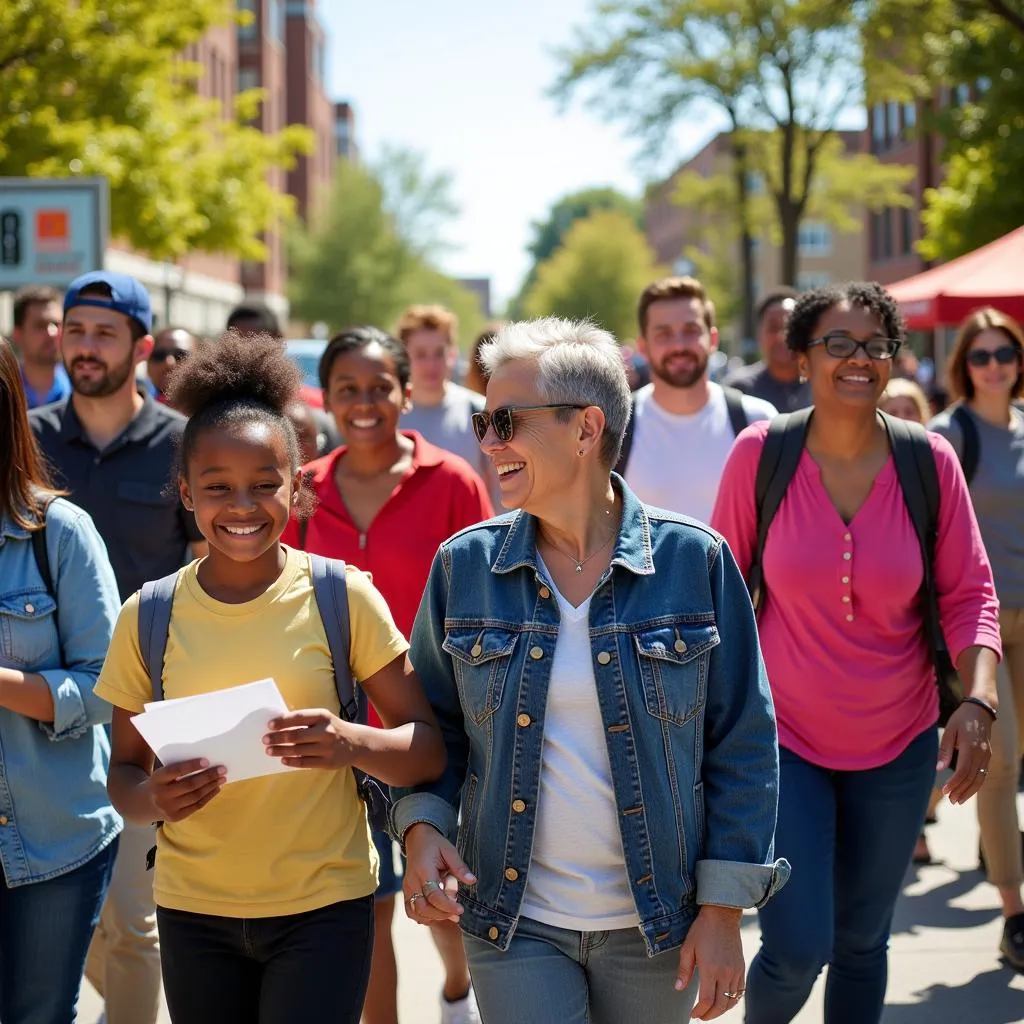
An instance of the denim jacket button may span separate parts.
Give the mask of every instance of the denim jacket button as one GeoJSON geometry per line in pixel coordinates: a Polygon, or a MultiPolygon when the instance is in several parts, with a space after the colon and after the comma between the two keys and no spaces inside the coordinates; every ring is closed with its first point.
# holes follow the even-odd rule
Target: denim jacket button
{"type": "Polygon", "coordinates": [[[472,657],[476,658],[480,656],[483,650],[481,645],[477,642],[472,648],[470,653],[472,657]]]}
{"type": "Polygon", "coordinates": [[[30,603],[25,603],[24,609],[27,614],[33,614],[35,610],[34,604],[30,603]]]}
{"type": "Polygon", "coordinates": [[[519,874],[516,869],[512,868],[507,868],[504,873],[505,878],[510,882],[514,882],[518,880],[519,874]]]}
{"type": "Polygon", "coordinates": [[[9,822],[8,816],[2,815],[4,816],[0,816],[0,826],[6,826],[9,822]]]}
{"type": "Polygon", "coordinates": [[[687,646],[685,642],[680,639],[675,641],[674,646],[675,651],[681,654],[686,652],[687,646]]]}
{"type": "Polygon", "coordinates": [[[515,799],[512,804],[512,810],[516,813],[521,813],[526,810],[526,805],[524,801],[520,799],[515,799]]]}
{"type": "Polygon", "coordinates": [[[542,648],[538,646],[533,646],[530,651],[530,657],[534,660],[539,660],[543,658],[544,652],[542,648]]]}
{"type": "Polygon", "coordinates": [[[550,590],[546,586],[542,586],[539,591],[539,596],[544,599],[550,598],[550,590]]]}
{"type": "Polygon", "coordinates": [[[529,715],[525,714],[520,714],[517,718],[517,723],[519,726],[524,728],[529,726],[532,721],[529,715]]]}
{"type": "Polygon", "coordinates": [[[499,935],[499,930],[495,927],[492,926],[488,931],[488,937],[493,941],[498,939],[499,935]]]}
{"type": "Polygon", "coordinates": [[[611,659],[611,655],[608,651],[603,651],[598,654],[597,659],[600,665],[606,665],[610,663],[611,659]]]}

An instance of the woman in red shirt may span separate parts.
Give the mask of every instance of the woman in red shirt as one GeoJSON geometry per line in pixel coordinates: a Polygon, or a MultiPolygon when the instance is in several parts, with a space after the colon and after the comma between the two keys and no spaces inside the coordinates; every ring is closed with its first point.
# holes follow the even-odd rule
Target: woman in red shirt
{"type": "MultiPolygon", "coordinates": [[[[409,636],[434,557],[441,543],[462,529],[495,514],[482,479],[462,458],[431,445],[416,432],[398,430],[399,417],[411,401],[409,358],[402,343],[375,327],[353,327],[332,338],[321,359],[319,373],[325,403],[347,444],[306,466],[304,471],[319,503],[306,522],[291,521],[282,542],[328,557],[341,559],[369,572],[389,606],[399,630],[409,636]]],[[[371,976],[363,1018],[365,1024],[397,1024],[397,970],[391,932],[395,895],[402,885],[394,870],[392,840],[384,833],[373,834],[381,860],[380,882],[375,901],[375,941],[371,976]]],[[[458,926],[450,925],[432,931],[446,968],[442,1008],[443,1021],[476,1021],[475,1002],[458,926]]]]}
{"type": "MultiPolygon", "coordinates": [[[[800,462],[768,531],[762,563],[766,593],[759,620],[760,639],[779,723],[780,791],[775,853],[792,863],[791,882],[760,913],[763,943],[748,976],[746,1024],[785,1024],[799,1013],[823,967],[829,964],[824,1024],[878,1024],[883,1009],[891,917],[924,817],[936,767],[938,698],[920,598],[923,575],[922,553],[905,504],[885,428],[875,411],[905,332],[895,301],[876,284],[857,283],[811,291],[799,298],[788,320],[787,339],[813,395],[813,412],[800,462]]],[[[948,722],[938,762],[945,768],[955,748],[960,764],[943,792],[958,804],[976,794],[986,776],[996,697],[995,676],[1000,647],[997,604],[989,564],[956,455],[944,438],[928,434],[940,490],[934,569],[943,633],[968,695],[948,722]]],[[[725,467],[711,524],[725,536],[744,575],[749,571],[758,535],[755,483],[768,423],[742,431],[725,467]]]]}

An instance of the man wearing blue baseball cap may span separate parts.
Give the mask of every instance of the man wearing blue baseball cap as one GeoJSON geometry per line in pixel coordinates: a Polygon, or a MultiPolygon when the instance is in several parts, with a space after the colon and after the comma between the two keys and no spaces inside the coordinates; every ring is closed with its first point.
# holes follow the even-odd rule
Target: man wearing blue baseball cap
{"type": "MultiPolygon", "coordinates": [[[[151,300],[143,284],[130,276],[97,270],[73,280],[64,298],[62,357],[73,388],[70,398],[32,412],[31,419],[39,444],[54,469],[58,484],[69,491],[71,500],[89,512],[105,542],[123,601],[148,581],[173,573],[189,556],[205,553],[193,518],[168,489],[177,444],[185,425],[184,417],[156,401],[136,382],[136,368],[153,349],[151,300]]],[[[159,1009],[160,965],[151,877],[146,872],[146,855],[153,843],[153,829],[126,824],[102,915],[89,955],[86,975],[104,999],[107,1024],[155,1024],[159,1009]]]]}

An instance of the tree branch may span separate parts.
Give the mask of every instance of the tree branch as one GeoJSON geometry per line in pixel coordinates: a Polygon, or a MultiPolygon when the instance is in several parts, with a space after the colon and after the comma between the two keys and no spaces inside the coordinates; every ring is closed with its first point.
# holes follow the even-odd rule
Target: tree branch
{"type": "Polygon", "coordinates": [[[46,45],[38,45],[24,48],[0,59],[0,74],[5,72],[17,64],[45,55],[46,51],[46,45]]]}
{"type": "Polygon", "coordinates": [[[1024,14],[1015,10],[1004,0],[987,0],[986,4],[990,11],[1007,22],[1012,27],[1018,32],[1024,35],[1024,14]]]}

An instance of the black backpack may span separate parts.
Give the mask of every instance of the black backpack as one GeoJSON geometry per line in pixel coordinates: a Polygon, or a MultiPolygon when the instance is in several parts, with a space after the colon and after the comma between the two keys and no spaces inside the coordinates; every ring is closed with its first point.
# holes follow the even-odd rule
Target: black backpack
{"type": "Polygon", "coordinates": [[[966,481],[969,487],[977,470],[980,457],[980,439],[976,424],[971,416],[963,405],[958,405],[951,411],[951,420],[956,423],[961,433],[962,442],[960,456],[960,461],[966,481]]]}
{"type": "MultiPolygon", "coordinates": [[[[742,402],[743,394],[737,389],[730,387],[723,387],[729,419],[734,435],[738,434],[749,425],[742,402]]],[[[634,393],[631,406],[631,412],[623,438],[621,451],[615,471],[624,477],[632,447],[636,414],[636,394],[634,393]]]]}
{"type": "MultiPolygon", "coordinates": [[[[921,549],[924,571],[920,596],[926,634],[932,654],[940,700],[940,724],[945,725],[962,698],[962,688],[942,634],[934,569],[940,498],[938,474],[927,433],[922,426],[878,412],[887,432],[904,500],[921,549]]],[[[766,593],[763,571],[763,557],[768,531],[801,459],[813,408],[777,416],[770,424],[759,462],[755,485],[757,517],[757,541],[747,580],[752,602],[757,612],[763,607],[766,593]]]]}

